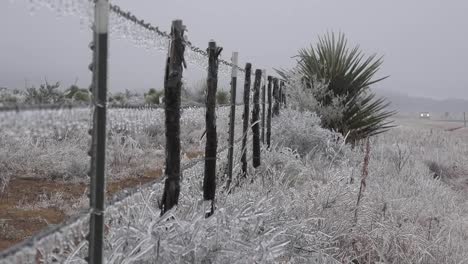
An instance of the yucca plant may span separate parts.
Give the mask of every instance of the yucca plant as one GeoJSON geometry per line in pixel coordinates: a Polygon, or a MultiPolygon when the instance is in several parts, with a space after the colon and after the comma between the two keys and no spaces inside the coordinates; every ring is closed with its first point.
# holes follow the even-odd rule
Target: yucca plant
{"type": "Polygon", "coordinates": [[[378,98],[368,89],[372,85],[389,77],[374,79],[374,75],[378,72],[383,62],[382,56],[378,58],[375,54],[367,57],[363,54],[358,45],[351,49],[347,45],[347,41],[344,34],[340,34],[336,37],[334,33],[329,33],[319,38],[317,45],[299,51],[298,58],[297,72],[302,76],[305,89],[309,89],[313,92],[315,80],[319,80],[327,85],[328,93],[323,93],[315,99],[320,103],[320,107],[326,107],[339,101],[342,113],[337,119],[322,119],[322,126],[348,136],[347,141],[353,144],[357,141],[386,131],[392,127],[392,122],[387,119],[396,113],[387,110],[388,102],[382,98],[378,98]]]}

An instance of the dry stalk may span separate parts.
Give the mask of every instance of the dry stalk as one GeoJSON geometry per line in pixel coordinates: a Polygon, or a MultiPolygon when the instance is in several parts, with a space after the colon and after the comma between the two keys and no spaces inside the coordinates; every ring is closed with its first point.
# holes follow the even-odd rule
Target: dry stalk
{"type": "Polygon", "coordinates": [[[368,175],[368,170],[370,155],[370,143],[369,138],[367,138],[366,143],[365,153],[363,166],[361,178],[361,182],[357,201],[355,211],[354,217],[354,221],[355,225],[357,223],[358,215],[358,210],[361,199],[365,190],[366,184],[366,179],[368,175]]]}

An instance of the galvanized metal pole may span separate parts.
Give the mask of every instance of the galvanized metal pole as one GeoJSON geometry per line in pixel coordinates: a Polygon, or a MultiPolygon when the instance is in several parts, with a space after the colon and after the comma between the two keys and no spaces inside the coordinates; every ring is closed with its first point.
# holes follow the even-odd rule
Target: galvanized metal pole
{"type": "Polygon", "coordinates": [[[261,94],[262,102],[262,117],[261,124],[262,128],[261,133],[261,140],[262,144],[265,144],[265,110],[266,102],[265,104],[266,88],[266,83],[267,79],[266,72],[265,68],[262,72],[263,80],[262,90],[261,94]]]}
{"type": "Polygon", "coordinates": [[[238,57],[238,52],[233,52],[231,60],[232,64],[231,81],[231,97],[230,104],[231,104],[230,108],[229,135],[228,163],[228,177],[226,187],[227,190],[229,190],[232,181],[233,165],[234,143],[235,134],[234,130],[235,126],[235,121],[236,99],[237,73],[238,57]]]}
{"type": "Polygon", "coordinates": [[[211,210],[205,212],[205,217],[211,216],[214,212],[214,203],[216,187],[216,165],[217,143],[216,118],[216,98],[218,78],[218,58],[222,50],[222,47],[217,47],[216,42],[210,40],[207,52],[208,54],[208,69],[207,84],[206,107],[206,134],[205,157],[205,166],[203,188],[204,201],[211,201],[211,210]]]}
{"type": "Polygon", "coordinates": [[[180,188],[180,151],[181,147],[180,140],[180,111],[181,97],[182,77],[184,61],[184,55],[185,47],[183,34],[186,29],[181,20],[173,20],[171,30],[171,42],[167,60],[164,85],[165,95],[165,101],[166,151],[165,173],[166,177],[163,195],[161,205],[161,216],[178,203],[180,188]]]}
{"type": "Polygon", "coordinates": [[[260,106],[259,102],[260,92],[260,87],[262,71],[258,69],[255,72],[254,88],[253,99],[252,123],[253,143],[253,167],[255,168],[259,167],[261,163],[260,150],[260,126],[259,122],[260,106]]]}
{"type": "Polygon", "coordinates": [[[243,129],[242,152],[241,161],[242,165],[242,176],[246,177],[247,173],[247,142],[248,138],[249,116],[249,100],[250,96],[251,76],[251,63],[247,63],[245,67],[244,93],[244,98],[243,102],[244,106],[243,121],[243,129]]]}
{"type": "Polygon", "coordinates": [[[267,146],[269,149],[271,145],[271,127],[272,109],[272,76],[268,76],[268,103],[267,122],[267,130],[266,134],[267,146]]]}
{"type": "Polygon", "coordinates": [[[88,253],[89,263],[96,264],[103,263],[104,220],[105,190],[105,177],[106,173],[105,169],[106,151],[106,115],[107,93],[107,74],[108,52],[108,32],[109,10],[109,2],[106,0],[96,0],[95,5],[94,40],[93,84],[92,88],[94,104],[94,108],[93,121],[91,154],[90,187],[90,206],[91,210],[90,221],[89,248],[88,253]]]}

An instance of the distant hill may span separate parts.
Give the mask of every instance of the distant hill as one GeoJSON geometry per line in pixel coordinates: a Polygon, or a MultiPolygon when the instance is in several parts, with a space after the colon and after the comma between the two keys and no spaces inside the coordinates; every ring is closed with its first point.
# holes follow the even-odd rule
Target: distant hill
{"type": "Polygon", "coordinates": [[[468,100],[458,99],[450,99],[438,100],[430,98],[418,97],[414,97],[406,95],[400,93],[377,90],[374,90],[378,96],[385,97],[392,103],[390,107],[392,110],[396,110],[401,113],[413,113],[424,112],[437,113],[439,114],[448,112],[448,113],[457,115],[464,112],[468,112],[468,100]]]}

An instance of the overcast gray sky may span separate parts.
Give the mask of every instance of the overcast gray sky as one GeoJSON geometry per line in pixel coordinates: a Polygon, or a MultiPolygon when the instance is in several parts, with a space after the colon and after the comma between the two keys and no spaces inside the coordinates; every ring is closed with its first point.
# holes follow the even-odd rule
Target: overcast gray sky
{"type": "MultiPolygon", "coordinates": [[[[290,67],[294,65],[293,57],[299,49],[316,42],[318,36],[329,31],[344,32],[352,44],[359,44],[367,54],[376,53],[384,56],[384,65],[379,74],[392,76],[375,88],[379,89],[433,98],[468,98],[468,0],[291,0],[287,1],[265,0],[243,0],[231,1],[199,0],[195,1],[169,0],[164,1],[150,0],[115,0],[114,3],[162,29],[168,30],[172,20],[178,18],[183,19],[188,28],[190,40],[200,47],[206,47],[209,40],[214,39],[224,48],[223,57],[229,58],[232,51],[239,51],[241,63],[252,62],[254,68],[273,68],[290,67]]],[[[60,81],[66,87],[78,80],[78,85],[88,87],[91,77],[87,67],[92,58],[88,45],[91,39],[91,31],[80,25],[78,17],[60,16],[44,7],[30,15],[27,0],[0,0],[0,87],[24,87],[26,79],[29,85],[38,84],[46,77],[50,81],[60,81]]],[[[141,92],[151,87],[162,88],[164,53],[134,46],[130,41],[111,36],[110,49],[110,81],[111,91],[127,89],[141,92]]],[[[194,81],[205,78],[206,73],[191,66],[186,72],[187,80],[194,81]]],[[[227,80],[221,80],[220,85],[225,88],[229,85],[227,80]]]]}

